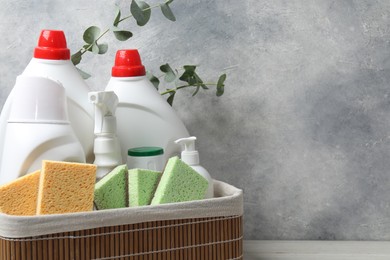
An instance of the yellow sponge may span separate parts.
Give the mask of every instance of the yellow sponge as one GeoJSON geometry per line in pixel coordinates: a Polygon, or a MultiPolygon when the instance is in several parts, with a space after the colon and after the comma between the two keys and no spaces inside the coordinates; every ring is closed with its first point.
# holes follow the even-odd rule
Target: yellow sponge
{"type": "Polygon", "coordinates": [[[17,179],[9,183],[0,186],[0,212],[11,215],[35,215],[36,211],[37,199],[38,188],[40,175],[40,171],[38,170],[17,179]]]}
{"type": "Polygon", "coordinates": [[[88,211],[92,211],[93,207],[94,190],[96,174],[96,165],[89,164],[62,162],[43,160],[42,163],[41,177],[39,187],[37,208],[36,215],[49,214],[56,214],[88,211]]]}

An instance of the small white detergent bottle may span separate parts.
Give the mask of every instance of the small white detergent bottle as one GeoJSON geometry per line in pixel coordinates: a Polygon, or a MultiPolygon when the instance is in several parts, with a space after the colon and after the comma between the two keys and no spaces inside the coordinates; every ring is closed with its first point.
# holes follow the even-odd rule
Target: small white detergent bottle
{"type": "Polygon", "coordinates": [[[190,166],[197,172],[201,175],[208,180],[209,185],[205,196],[205,199],[212,198],[214,197],[214,193],[213,180],[207,170],[199,164],[199,153],[195,148],[195,143],[196,137],[192,136],[192,137],[178,139],[175,142],[182,145],[181,160],[190,166]]]}
{"type": "Polygon", "coordinates": [[[94,163],[97,167],[96,179],[99,180],[116,167],[122,163],[122,159],[120,145],[116,135],[117,125],[115,114],[118,102],[118,98],[113,91],[98,91],[89,93],[89,101],[95,105],[95,127],[94,132],[96,137],[94,143],[94,149],[95,159],[94,163]]]}
{"type": "Polygon", "coordinates": [[[112,69],[112,76],[105,90],[114,91],[120,100],[116,111],[117,125],[117,132],[121,147],[122,161],[126,161],[128,149],[139,147],[161,147],[164,151],[164,163],[169,158],[180,153],[180,147],[174,142],[176,139],[189,136],[187,129],[177,115],[174,110],[160,94],[145,75],[145,68],[142,64],[140,56],[136,49],[131,49],[127,50],[120,50],[116,52],[115,64],[112,69]]]}
{"type": "Polygon", "coordinates": [[[10,107],[9,116],[5,131],[5,137],[2,157],[1,159],[0,184],[4,184],[41,168],[42,160],[50,160],[76,162],[85,163],[85,154],[69,123],[67,112],[67,107],[65,90],[60,83],[47,78],[28,76],[18,76],[13,91],[13,100],[10,107]]]}
{"type": "MultiPolygon", "coordinates": [[[[60,82],[66,91],[69,120],[73,129],[85,152],[88,162],[93,162],[93,144],[94,140],[93,129],[93,106],[88,101],[88,96],[89,88],[86,83],[82,78],[76,68],[72,63],[70,59],[70,51],[67,47],[66,39],[63,31],[57,30],[42,30],[36,48],[35,46],[34,55],[22,74],[22,75],[47,77],[60,82]]],[[[12,89],[3,107],[0,117],[0,147],[3,147],[4,141],[4,129],[8,119],[13,98],[13,91],[12,89]]],[[[2,151],[0,148],[0,159],[2,151]]]]}

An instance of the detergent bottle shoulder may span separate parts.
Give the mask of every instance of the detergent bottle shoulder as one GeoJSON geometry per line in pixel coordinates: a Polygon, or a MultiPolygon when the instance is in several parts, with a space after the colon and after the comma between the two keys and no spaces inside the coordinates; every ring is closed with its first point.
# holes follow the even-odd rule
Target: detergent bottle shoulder
{"type": "Polygon", "coordinates": [[[6,183],[33,171],[40,169],[42,160],[51,160],[77,162],[85,162],[85,156],[84,151],[74,133],[68,119],[66,98],[64,89],[59,83],[47,78],[27,76],[19,76],[13,89],[14,93],[13,100],[10,107],[9,118],[6,125],[3,151],[1,159],[0,178],[0,184],[6,183]]]}

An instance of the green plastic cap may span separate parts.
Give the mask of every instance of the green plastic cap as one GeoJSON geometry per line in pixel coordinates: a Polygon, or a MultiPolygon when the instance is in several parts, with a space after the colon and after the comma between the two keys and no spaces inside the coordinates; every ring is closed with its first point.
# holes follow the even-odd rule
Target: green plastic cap
{"type": "Polygon", "coordinates": [[[134,148],[128,149],[128,154],[129,156],[138,157],[144,157],[161,155],[164,153],[163,148],[159,147],[136,147],[138,148],[134,148]]]}

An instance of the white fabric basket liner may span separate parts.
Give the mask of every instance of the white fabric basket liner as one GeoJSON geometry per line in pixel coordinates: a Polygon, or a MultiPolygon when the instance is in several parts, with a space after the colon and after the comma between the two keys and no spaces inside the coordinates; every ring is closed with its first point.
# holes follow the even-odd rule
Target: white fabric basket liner
{"type": "Polygon", "coordinates": [[[24,238],[66,232],[90,229],[102,227],[115,226],[154,221],[196,218],[243,216],[243,194],[242,190],[221,181],[214,180],[214,189],[215,197],[210,199],[178,203],[174,203],[158,205],[95,211],[78,213],[48,215],[38,216],[13,216],[0,213],[0,236],[6,238],[24,238]]]}

